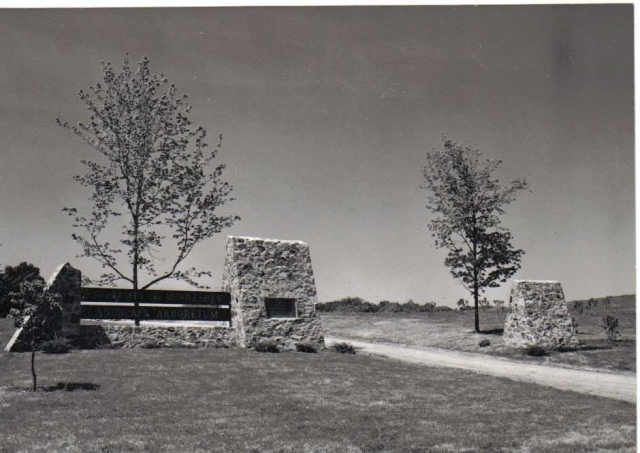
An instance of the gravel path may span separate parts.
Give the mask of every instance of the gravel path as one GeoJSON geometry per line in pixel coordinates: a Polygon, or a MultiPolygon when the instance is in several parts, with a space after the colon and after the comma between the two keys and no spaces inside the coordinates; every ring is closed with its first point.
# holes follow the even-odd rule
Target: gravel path
{"type": "Polygon", "coordinates": [[[507,359],[478,354],[433,348],[423,348],[417,349],[396,345],[366,342],[344,338],[332,337],[325,337],[325,342],[329,345],[335,342],[347,342],[366,352],[412,363],[433,366],[440,366],[457,368],[551,387],[626,401],[636,404],[636,377],[632,375],[570,369],[544,365],[522,363],[507,359]]]}

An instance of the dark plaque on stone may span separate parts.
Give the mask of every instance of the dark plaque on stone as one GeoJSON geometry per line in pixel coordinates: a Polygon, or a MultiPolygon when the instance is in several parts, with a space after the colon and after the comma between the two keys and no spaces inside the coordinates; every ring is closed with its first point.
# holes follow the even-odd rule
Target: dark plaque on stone
{"type": "MultiPolygon", "coordinates": [[[[230,308],[213,307],[201,308],[154,306],[138,307],[138,318],[141,320],[165,320],[220,321],[230,321],[231,317],[230,308]]],[[[116,320],[123,319],[132,320],[136,318],[136,311],[135,307],[112,304],[110,305],[83,305],[81,316],[84,319],[116,320]]]]}
{"type": "Polygon", "coordinates": [[[267,315],[267,318],[296,318],[296,306],[295,299],[287,298],[265,298],[265,303],[267,315]]]}
{"type": "Polygon", "coordinates": [[[135,291],[131,289],[82,287],[82,301],[91,302],[132,302],[162,304],[214,305],[230,305],[230,294],[225,292],[185,291],[161,290],[143,290],[135,291]]]}

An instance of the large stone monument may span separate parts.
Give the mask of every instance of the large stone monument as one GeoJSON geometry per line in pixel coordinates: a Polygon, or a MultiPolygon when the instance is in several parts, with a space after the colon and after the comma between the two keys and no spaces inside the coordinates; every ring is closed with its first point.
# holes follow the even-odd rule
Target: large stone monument
{"type": "Polygon", "coordinates": [[[560,347],[573,347],[578,345],[577,338],[572,319],[568,310],[560,282],[554,281],[515,280],[512,287],[509,306],[509,312],[505,321],[503,339],[505,344],[512,347],[521,347],[536,346],[548,349],[556,349],[560,347]]]}
{"type": "Polygon", "coordinates": [[[237,345],[241,347],[251,347],[264,339],[274,340],[286,349],[293,349],[297,343],[308,343],[320,348],[324,347],[324,337],[319,316],[315,309],[317,297],[308,245],[302,242],[245,237],[229,236],[227,244],[222,289],[231,293],[231,304],[232,326],[236,331],[237,345]]]}
{"type": "MultiPolygon", "coordinates": [[[[45,291],[59,294],[61,296],[60,303],[62,311],[62,321],[61,330],[56,334],[68,339],[77,339],[80,333],[81,289],[81,271],[73,267],[68,263],[63,263],[57,267],[48,282],[45,291]]],[[[18,328],[5,348],[5,352],[19,352],[28,350],[30,347],[27,342],[28,334],[23,328],[18,328]]]]}

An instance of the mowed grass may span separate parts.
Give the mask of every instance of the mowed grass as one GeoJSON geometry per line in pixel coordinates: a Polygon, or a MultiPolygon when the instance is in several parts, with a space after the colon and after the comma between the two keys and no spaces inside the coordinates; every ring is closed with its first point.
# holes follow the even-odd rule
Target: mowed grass
{"type": "MultiPolygon", "coordinates": [[[[79,350],[66,355],[37,355],[39,386],[54,388],[62,381],[68,387],[81,389],[29,392],[15,389],[30,386],[29,354],[0,353],[0,451],[5,452],[412,452],[534,452],[635,451],[636,428],[635,405],[456,370],[425,367],[364,355],[343,355],[327,351],[316,354],[295,353],[270,354],[240,349],[79,350]]],[[[9,323],[0,320],[0,340],[8,339],[9,323]]]]}
{"type": "Polygon", "coordinates": [[[572,312],[578,324],[578,338],[584,346],[579,350],[571,350],[562,352],[550,351],[547,357],[534,357],[524,356],[520,350],[514,350],[503,345],[501,336],[507,311],[498,311],[491,309],[480,311],[480,322],[481,330],[488,333],[478,334],[474,333],[474,311],[451,311],[411,314],[352,314],[338,316],[332,313],[323,313],[322,322],[328,335],[375,341],[398,343],[416,347],[435,347],[502,356],[524,361],[588,369],[599,369],[617,372],[636,372],[636,350],[635,295],[613,297],[611,305],[607,311],[601,304],[597,309],[586,310],[582,313],[572,312]],[[622,335],[619,341],[612,344],[607,341],[605,332],[602,328],[602,317],[608,313],[619,319],[620,324],[618,329],[622,335]],[[488,347],[479,347],[479,341],[487,338],[492,344],[488,347]]]}

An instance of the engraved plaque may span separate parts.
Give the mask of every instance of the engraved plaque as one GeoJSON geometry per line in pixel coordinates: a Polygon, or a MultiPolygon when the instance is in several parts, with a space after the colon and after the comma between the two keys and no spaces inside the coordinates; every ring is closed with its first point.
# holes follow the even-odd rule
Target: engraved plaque
{"type": "Polygon", "coordinates": [[[296,306],[295,299],[285,298],[265,298],[265,304],[266,308],[267,318],[296,318],[296,306]]]}

